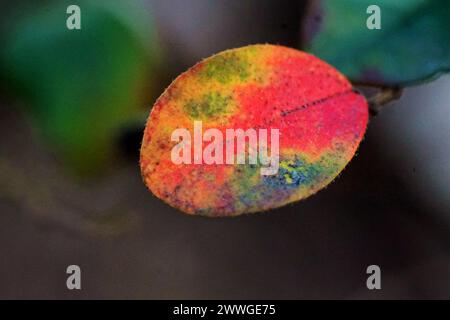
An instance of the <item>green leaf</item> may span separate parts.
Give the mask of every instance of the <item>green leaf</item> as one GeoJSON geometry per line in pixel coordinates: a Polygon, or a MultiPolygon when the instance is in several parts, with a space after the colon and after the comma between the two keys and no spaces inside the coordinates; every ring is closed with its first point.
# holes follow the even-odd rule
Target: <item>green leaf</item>
{"type": "Polygon", "coordinates": [[[450,70],[450,1],[440,0],[401,0],[397,1],[387,0],[372,1],[368,0],[343,0],[339,1],[323,0],[312,4],[304,24],[306,49],[321,58],[333,65],[350,78],[353,82],[370,83],[378,85],[393,85],[406,86],[426,80],[439,74],[450,70]],[[366,13],[367,7],[373,4],[379,5],[381,12],[381,29],[367,29],[366,20],[372,14],[366,13]]]}
{"type": "Polygon", "coordinates": [[[143,8],[126,1],[78,1],[81,11],[81,30],[67,30],[66,25],[66,8],[72,2],[64,1],[56,1],[49,7],[36,9],[31,16],[20,18],[15,26],[11,26],[10,36],[4,40],[5,44],[0,58],[3,76],[14,89],[15,94],[26,101],[27,110],[57,153],[79,173],[95,173],[107,165],[114,157],[116,139],[123,125],[139,116],[142,110],[151,98],[147,89],[152,75],[159,60],[158,46],[151,19],[143,8]]]}

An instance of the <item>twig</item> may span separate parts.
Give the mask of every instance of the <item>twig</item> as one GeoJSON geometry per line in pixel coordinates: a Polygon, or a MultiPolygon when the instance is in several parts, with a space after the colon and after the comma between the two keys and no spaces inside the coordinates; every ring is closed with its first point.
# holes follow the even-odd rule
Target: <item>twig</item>
{"type": "Polygon", "coordinates": [[[383,106],[392,101],[396,100],[400,98],[402,94],[403,88],[399,87],[385,87],[378,92],[374,95],[368,98],[369,107],[369,111],[372,116],[377,115],[383,106]]]}

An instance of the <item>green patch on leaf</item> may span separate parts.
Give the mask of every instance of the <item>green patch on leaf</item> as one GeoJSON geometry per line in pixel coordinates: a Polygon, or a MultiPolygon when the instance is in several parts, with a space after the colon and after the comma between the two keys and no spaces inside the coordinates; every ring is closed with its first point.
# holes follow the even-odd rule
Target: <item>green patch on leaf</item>
{"type": "Polygon", "coordinates": [[[244,80],[248,77],[249,73],[249,65],[246,60],[235,53],[230,52],[223,55],[211,61],[210,60],[200,72],[200,76],[207,80],[211,79],[215,79],[221,83],[225,84],[229,82],[234,78],[239,78],[240,80],[244,80]]]}
{"type": "Polygon", "coordinates": [[[224,114],[230,102],[231,97],[222,95],[216,92],[212,92],[204,95],[200,100],[191,100],[184,105],[185,109],[191,118],[197,119],[210,118],[220,115],[224,114]]]}

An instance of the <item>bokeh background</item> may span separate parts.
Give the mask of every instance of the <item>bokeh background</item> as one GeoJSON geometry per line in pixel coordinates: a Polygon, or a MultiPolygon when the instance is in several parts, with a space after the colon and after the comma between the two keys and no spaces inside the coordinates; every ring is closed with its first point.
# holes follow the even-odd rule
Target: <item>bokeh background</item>
{"type": "Polygon", "coordinates": [[[450,299],[450,76],[444,74],[437,80],[406,89],[401,99],[388,105],[370,121],[367,133],[357,155],[339,177],[329,187],[307,200],[265,213],[222,219],[211,219],[184,215],[155,198],[142,183],[138,163],[140,142],[146,118],[155,99],[176,76],[198,61],[222,50],[254,43],[271,43],[302,48],[305,32],[302,22],[310,4],[306,1],[232,0],[173,0],[85,1],[15,1],[0,5],[0,298],[76,299],[80,298],[171,299],[303,299],[320,298],[343,299],[450,299]],[[82,270],[82,291],[69,291],[66,287],[66,266],[78,264],[82,270]],[[66,8],[70,3],[81,6],[82,31],[69,31],[66,27],[66,8]],[[373,264],[380,265],[382,272],[382,290],[369,291],[366,287],[366,267],[373,264]]]}

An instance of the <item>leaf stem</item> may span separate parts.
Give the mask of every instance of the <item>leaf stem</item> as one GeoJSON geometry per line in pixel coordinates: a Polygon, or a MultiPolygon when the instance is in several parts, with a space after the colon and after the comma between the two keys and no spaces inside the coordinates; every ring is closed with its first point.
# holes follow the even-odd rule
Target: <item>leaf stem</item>
{"type": "Polygon", "coordinates": [[[383,106],[390,102],[398,99],[402,96],[403,88],[399,87],[384,87],[378,92],[372,96],[368,98],[369,110],[370,114],[373,116],[377,115],[383,106]]]}

